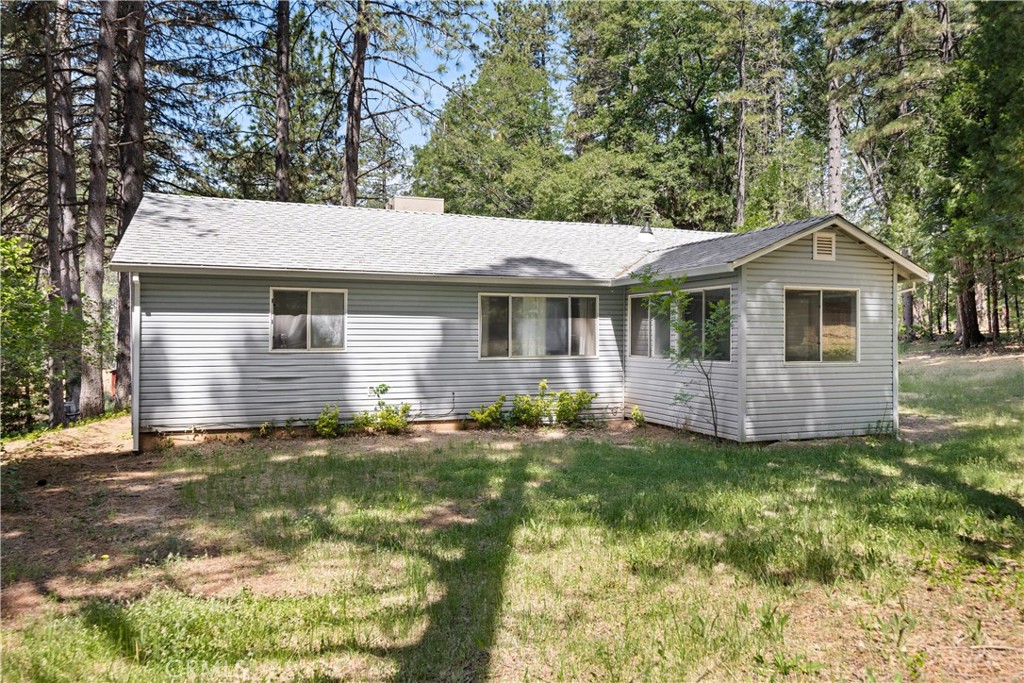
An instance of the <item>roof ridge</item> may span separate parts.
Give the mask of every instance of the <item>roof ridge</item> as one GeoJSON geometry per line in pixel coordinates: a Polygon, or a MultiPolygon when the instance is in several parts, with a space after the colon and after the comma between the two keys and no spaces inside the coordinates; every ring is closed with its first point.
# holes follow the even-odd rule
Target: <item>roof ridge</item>
{"type": "MultiPolygon", "coordinates": [[[[641,229],[646,226],[624,223],[605,223],[581,221],[566,221],[456,213],[443,213],[359,206],[349,206],[325,203],[287,202],[265,199],[248,199],[238,198],[148,191],[145,195],[193,200],[206,200],[237,203],[253,203],[313,208],[378,212],[386,211],[392,213],[427,216],[441,216],[463,218],[469,218],[477,220],[511,221],[541,225],[599,226],[613,228],[641,229]]],[[[717,234],[713,231],[692,230],[680,228],[651,227],[661,233],[694,235],[717,234]]],[[[722,232],[721,236],[731,234],[722,232]]]]}

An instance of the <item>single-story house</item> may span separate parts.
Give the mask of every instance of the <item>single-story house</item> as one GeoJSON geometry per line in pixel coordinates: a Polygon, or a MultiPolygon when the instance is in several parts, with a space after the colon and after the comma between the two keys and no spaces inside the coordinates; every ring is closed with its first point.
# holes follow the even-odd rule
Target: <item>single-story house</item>
{"type": "Polygon", "coordinates": [[[664,276],[686,276],[698,317],[715,301],[729,301],[732,321],[730,340],[711,360],[721,435],[740,442],[857,435],[898,426],[896,301],[901,284],[929,278],[926,271],[839,215],[821,216],[739,234],[455,215],[429,210],[409,211],[147,194],[117,249],[110,267],[133,274],[133,429],[137,449],[140,434],[247,428],[316,418],[325,404],[339,404],[343,415],[370,409],[376,403],[370,387],[389,384],[388,400],[411,403],[414,421],[458,420],[502,394],[532,393],[543,378],[553,390],[583,388],[598,394],[594,407],[605,415],[621,417],[638,405],[650,422],[711,433],[710,407],[693,368],[679,373],[665,356],[672,341],[667,321],[653,317],[635,288],[634,274],[647,267],[664,276]],[[681,406],[674,397],[689,385],[691,400],[681,406]]]}

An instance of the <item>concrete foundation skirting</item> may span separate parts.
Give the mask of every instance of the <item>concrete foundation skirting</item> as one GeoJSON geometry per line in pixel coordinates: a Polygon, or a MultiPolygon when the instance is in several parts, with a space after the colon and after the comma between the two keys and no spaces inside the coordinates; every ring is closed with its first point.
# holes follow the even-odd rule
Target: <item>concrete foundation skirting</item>
{"type": "MultiPolygon", "coordinates": [[[[242,442],[257,439],[278,440],[292,438],[315,438],[315,435],[309,427],[273,427],[262,433],[260,428],[236,429],[191,430],[182,432],[144,432],[140,434],[139,449],[142,452],[177,446],[185,446],[211,442],[242,442]]],[[[412,423],[408,426],[410,432],[452,432],[478,428],[472,420],[448,420],[412,423]]]]}

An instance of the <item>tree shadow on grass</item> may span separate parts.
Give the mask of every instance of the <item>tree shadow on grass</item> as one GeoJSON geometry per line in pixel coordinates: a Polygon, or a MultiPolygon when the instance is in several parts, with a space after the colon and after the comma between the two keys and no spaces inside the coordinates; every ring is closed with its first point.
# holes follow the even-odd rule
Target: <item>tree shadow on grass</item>
{"type": "Polygon", "coordinates": [[[660,551],[629,562],[631,571],[671,579],[687,565],[710,569],[723,563],[764,584],[787,584],[800,579],[829,584],[840,578],[864,578],[882,566],[904,560],[900,553],[928,540],[925,531],[954,546],[963,559],[987,564],[1024,549],[1024,507],[1017,498],[970,484],[957,469],[966,462],[984,463],[993,470],[1012,471],[1007,454],[982,430],[933,449],[908,448],[898,442],[871,445],[864,443],[790,447],[783,449],[712,444],[660,445],[625,457],[621,449],[600,444],[564,458],[565,464],[540,491],[535,506],[557,505],[586,523],[599,525],[628,544],[631,537],[668,532],[673,540],[660,551]],[[982,526],[983,539],[962,533],[964,519],[982,526]],[[907,539],[903,549],[874,542],[878,536],[907,539]]]}
{"type": "MultiPolygon", "coordinates": [[[[505,575],[512,549],[513,534],[526,513],[527,458],[520,454],[421,454],[403,453],[326,455],[275,461],[273,455],[255,458],[243,466],[232,464],[191,484],[195,510],[208,521],[242,532],[252,544],[280,554],[297,555],[315,542],[336,542],[387,563],[387,556],[397,556],[407,568],[413,564],[426,565],[428,578],[438,589],[432,603],[425,593],[412,603],[384,604],[388,587],[370,588],[381,593],[371,619],[386,634],[390,624],[426,623],[423,633],[407,644],[400,632],[395,645],[378,645],[380,639],[341,629],[301,657],[317,657],[333,652],[355,652],[390,661],[396,666],[394,681],[483,680],[487,676],[502,603],[505,575]]],[[[110,618],[109,609],[94,611],[121,652],[130,654],[134,648],[130,620],[110,618]]]]}

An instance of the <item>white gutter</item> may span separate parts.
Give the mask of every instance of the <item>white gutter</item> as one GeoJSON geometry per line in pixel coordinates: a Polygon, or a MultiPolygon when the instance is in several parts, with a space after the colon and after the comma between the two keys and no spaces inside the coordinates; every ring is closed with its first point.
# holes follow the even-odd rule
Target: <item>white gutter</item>
{"type": "Polygon", "coordinates": [[[122,272],[163,274],[271,277],[365,280],[380,280],[421,282],[425,280],[437,282],[466,283],[522,283],[527,279],[532,284],[576,286],[612,286],[614,281],[607,279],[571,278],[516,276],[460,275],[436,273],[404,273],[353,271],[333,271],[309,269],[280,269],[184,265],[111,263],[109,267],[111,271],[122,272]]]}
{"type": "MultiPolygon", "coordinates": [[[[735,269],[732,264],[717,264],[710,266],[702,266],[697,268],[685,269],[681,274],[685,275],[687,278],[691,278],[732,273],[735,269]]],[[[637,284],[641,281],[633,277],[631,273],[614,279],[609,284],[616,286],[637,284]]],[[[672,276],[674,273],[662,273],[661,276],[672,276]]],[[[637,272],[643,272],[643,267],[641,267],[637,272]]]]}

